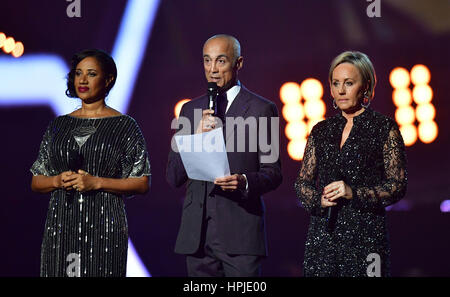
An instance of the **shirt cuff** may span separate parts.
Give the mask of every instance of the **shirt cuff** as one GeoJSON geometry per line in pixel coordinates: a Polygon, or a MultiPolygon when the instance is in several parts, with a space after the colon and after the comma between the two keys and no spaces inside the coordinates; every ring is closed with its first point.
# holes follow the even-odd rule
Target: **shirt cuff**
{"type": "Polygon", "coordinates": [[[241,190],[242,194],[246,197],[248,196],[249,189],[248,188],[248,182],[247,178],[245,174],[241,174],[244,176],[246,183],[246,185],[245,190],[241,190]]]}

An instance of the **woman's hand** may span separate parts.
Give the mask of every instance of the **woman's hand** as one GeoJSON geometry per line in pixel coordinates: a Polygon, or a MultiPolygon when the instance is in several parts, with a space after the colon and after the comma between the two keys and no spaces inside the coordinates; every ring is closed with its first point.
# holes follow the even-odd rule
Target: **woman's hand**
{"type": "Polygon", "coordinates": [[[71,171],[65,171],[54,177],[54,187],[57,188],[66,188],[65,183],[67,183],[73,180],[75,172],[71,171]]]}
{"type": "Polygon", "coordinates": [[[342,197],[349,200],[353,198],[353,193],[351,188],[343,181],[336,181],[331,183],[325,187],[324,188],[322,196],[322,201],[324,200],[329,202],[333,202],[337,199],[341,197],[342,197]]]}
{"type": "Polygon", "coordinates": [[[64,187],[69,190],[71,189],[75,189],[77,191],[81,192],[85,192],[93,190],[97,190],[99,187],[98,178],[93,176],[86,172],[80,169],[78,173],[74,173],[69,177],[70,179],[69,181],[64,183],[64,187]]]}

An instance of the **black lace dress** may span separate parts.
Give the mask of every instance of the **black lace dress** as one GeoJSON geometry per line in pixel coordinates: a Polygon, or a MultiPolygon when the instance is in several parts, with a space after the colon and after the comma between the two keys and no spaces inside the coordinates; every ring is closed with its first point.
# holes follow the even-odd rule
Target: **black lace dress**
{"type": "Polygon", "coordinates": [[[341,150],[340,145],[343,131],[347,120],[340,114],[318,123],[312,130],[306,146],[301,170],[295,184],[296,193],[303,207],[310,215],[310,223],[306,243],[304,259],[304,276],[367,276],[369,270],[376,275],[389,276],[389,256],[390,252],[386,222],[385,207],[398,201],[405,195],[407,183],[406,158],[403,140],[395,121],[370,109],[366,110],[353,119],[353,127],[341,150]],[[339,180],[343,181],[353,189],[353,199],[340,198],[329,220],[328,209],[321,208],[321,193],[326,185],[339,180]],[[370,264],[375,264],[374,254],[381,260],[378,271],[370,264]]]}
{"type": "MultiPolygon", "coordinates": [[[[41,276],[109,276],[117,277],[126,275],[128,236],[128,228],[123,196],[105,191],[92,191],[82,193],[58,189],[51,192],[41,251],[41,276]]],[[[74,166],[84,170],[95,176],[111,178],[124,178],[150,176],[150,166],[145,141],[140,129],[134,119],[126,115],[98,118],[78,118],[66,115],[58,117],[50,123],[43,137],[38,156],[31,169],[33,175],[55,176],[70,169],[75,170],[74,166]]]]}

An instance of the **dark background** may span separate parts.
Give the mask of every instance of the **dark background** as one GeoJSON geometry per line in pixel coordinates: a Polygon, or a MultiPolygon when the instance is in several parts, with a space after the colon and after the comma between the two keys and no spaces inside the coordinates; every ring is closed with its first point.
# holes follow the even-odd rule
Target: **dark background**
{"type": "MultiPolygon", "coordinates": [[[[449,240],[450,214],[440,212],[439,205],[443,200],[450,199],[448,151],[449,147],[449,101],[450,1],[381,0],[381,18],[369,18],[365,12],[369,2],[362,0],[258,1],[162,0],[159,8],[127,113],[137,120],[147,141],[152,169],[152,187],[148,194],[126,201],[130,236],[145,265],[153,276],[182,276],[186,275],[184,257],[172,253],[180,220],[184,189],[170,189],[165,180],[165,170],[171,135],[170,124],[173,118],[173,107],[181,98],[194,98],[206,92],[201,53],[203,42],[213,34],[224,33],[236,36],[241,42],[244,65],[239,79],[249,89],[275,102],[281,112],[282,104],[279,98],[279,90],[284,81],[300,82],[309,77],[318,78],[325,87],[323,98],[327,105],[327,117],[334,114],[327,85],[328,68],[332,59],[343,50],[359,50],[369,55],[377,72],[378,82],[372,108],[393,118],[395,110],[388,73],[399,65],[408,69],[419,63],[427,65],[431,71],[430,85],[433,89],[439,135],[431,144],[416,143],[407,149],[409,181],[407,195],[400,205],[387,213],[392,250],[392,275],[397,276],[450,276],[449,240]]],[[[48,203],[48,195],[39,195],[30,190],[31,173],[29,169],[36,158],[42,136],[50,120],[56,116],[50,106],[0,106],[1,150],[0,265],[0,276],[39,276],[40,247],[48,203]]],[[[69,18],[66,14],[67,1],[61,0],[31,1],[8,1],[0,3],[0,30],[25,44],[25,54],[50,53],[58,55],[68,62],[73,54],[82,49],[96,47],[111,52],[127,1],[81,0],[82,18],[69,18]]],[[[286,152],[287,140],[282,133],[281,154],[284,182],[277,190],[265,195],[269,256],[263,263],[263,276],[301,276],[305,237],[308,224],[308,215],[298,204],[293,187],[301,163],[291,160],[286,152]]],[[[287,123],[281,118],[281,132],[287,123]]],[[[62,94],[60,100],[73,100],[62,94]]]]}

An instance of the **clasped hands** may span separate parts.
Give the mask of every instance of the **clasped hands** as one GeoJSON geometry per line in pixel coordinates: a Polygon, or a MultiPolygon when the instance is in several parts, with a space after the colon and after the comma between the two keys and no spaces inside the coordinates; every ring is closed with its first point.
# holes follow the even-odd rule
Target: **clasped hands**
{"type": "Polygon", "coordinates": [[[342,197],[349,200],[353,198],[353,193],[351,188],[343,181],[335,181],[325,186],[323,192],[321,196],[321,207],[324,208],[337,205],[337,204],[336,200],[342,197]]]}
{"type": "Polygon", "coordinates": [[[94,190],[96,190],[98,185],[97,180],[98,178],[93,176],[86,172],[80,169],[78,172],[68,171],[63,172],[57,176],[57,181],[56,188],[63,188],[69,190],[75,189],[76,191],[83,192],[94,190]]]}

